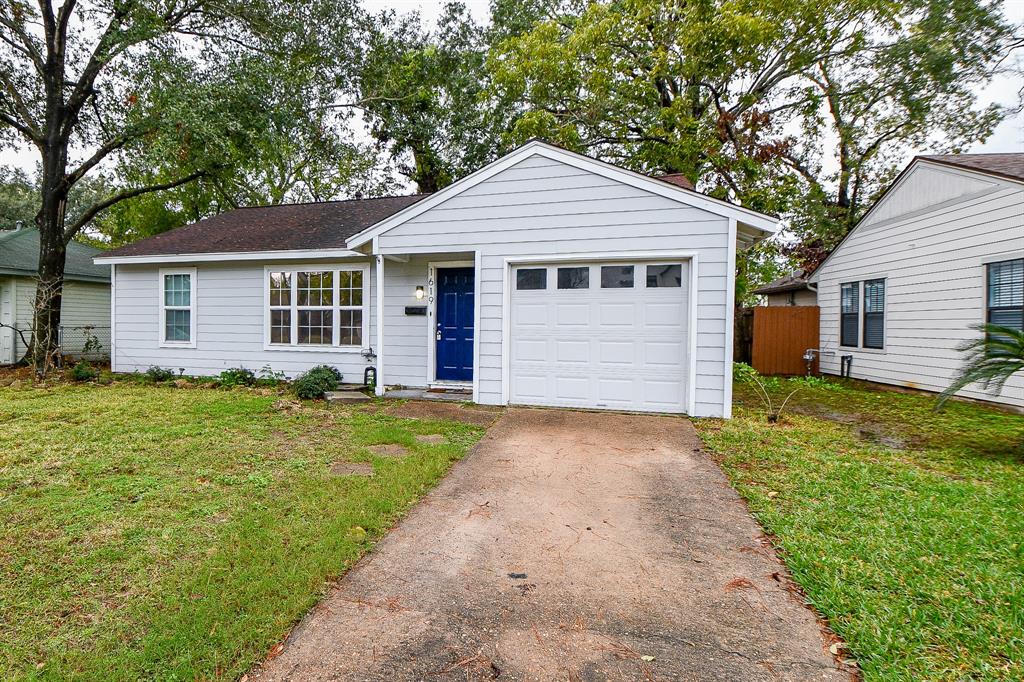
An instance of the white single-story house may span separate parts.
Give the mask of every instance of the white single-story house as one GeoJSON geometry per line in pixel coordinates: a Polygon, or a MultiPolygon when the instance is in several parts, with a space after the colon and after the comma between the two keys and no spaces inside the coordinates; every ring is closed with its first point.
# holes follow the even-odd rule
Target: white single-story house
{"type": "MultiPolygon", "coordinates": [[[[99,249],[73,241],[68,244],[61,307],[61,323],[59,334],[62,352],[68,356],[98,359],[108,354],[111,303],[110,296],[110,269],[93,263],[93,258],[103,252],[99,249]]],[[[21,335],[14,328],[23,332],[26,340],[31,338],[37,283],[37,271],[40,241],[38,231],[34,226],[0,232],[0,340],[0,366],[18,362],[27,351],[21,335]]]]}
{"type": "MultiPolygon", "coordinates": [[[[840,375],[844,356],[849,359],[849,375],[861,379],[936,392],[947,389],[963,361],[957,346],[979,335],[971,326],[988,322],[1021,329],[1024,324],[1024,154],[965,154],[916,157],[809,279],[818,291],[823,372],[840,375]]],[[[1013,376],[996,398],[973,385],[957,395],[1024,408],[1024,375],[1013,376]]]]}
{"type": "Polygon", "coordinates": [[[723,416],[730,415],[735,252],[776,230],[777,219],[689,190],[680,182],[649,177],[536,141],[531,142],[435,194],[239,209],[108,252],[95,262],[113,266],[113,370],[133,373],[157,364],[193,375],[214,375],[229,367],[270,368],[291,377],[320,362],[339,367],[347,381],[362,382],[367,366],[375,367],[378,395],[388,387],[464,386],[478,403],[600,408],[723,416]]]}
{"type": "Polygon", "coordinates": [[[770,306],[817,306],[817,293],[809,283],[809,273],[804,270],[797,270],[780,277],[750,293],[765,296],[765,305],[770,306]]]}

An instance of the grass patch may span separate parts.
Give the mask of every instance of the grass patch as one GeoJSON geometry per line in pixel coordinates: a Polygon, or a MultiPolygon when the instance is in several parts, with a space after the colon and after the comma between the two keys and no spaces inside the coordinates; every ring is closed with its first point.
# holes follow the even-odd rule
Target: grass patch
{"type": "Polygon", "coordinates": [[[65,385],[48,388],[0,388],[0,628],[0,679],[204,679],[237,677],[254,663],[322,596],[328,583],[364,554],[482,435],[483,429],[453,422],[406,420],[366,411],[313,404],[283,412],[272,407],[276,397],[245,390],[230,391],[116,384],[112,386],[65,385]],[[341,461],[373,462],[373,477],[330,475],[330,464],[341,461]],[[401,458],[374,458],[365,445],[400,441],[412,454],[401,458]],[[425,444],[415,441],[415,433],[444,433],[445,444],[425,444]]]}
{"type": "Polygon", "coordinates": [[[702,437],[765,529],[776,537],[788,566],[814,605],[848,643],[867,680],[983,679],[1024,680],[1024,417],[968,403],[951,402],[943,413],[933,413],[934,398],[869,389],[848,382],[805,389],[793,399],[792,412],[779,424],[770,426],[750,389],[737,385],[735,420],[697,422],[702,437]]]}

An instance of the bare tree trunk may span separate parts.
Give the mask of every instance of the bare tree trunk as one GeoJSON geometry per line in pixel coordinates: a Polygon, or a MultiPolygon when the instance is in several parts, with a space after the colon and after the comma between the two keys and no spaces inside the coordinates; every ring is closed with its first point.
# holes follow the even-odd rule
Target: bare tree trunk
{"type": "Polygon", "coordinates": [[[58,351],[58,334],[61,318],[61,305],[67,247],[64,225],[66,206],[65,172],[66,168],[67,144],[59,135],[54,135],[50,140],[51,152],[45,159],[41,183],[41,208],[36,218],[40,239],[37,288],[34,308],[33,331],[33,342],[30,354],[36,373],[42,376],[54,365],[58,351]]]}

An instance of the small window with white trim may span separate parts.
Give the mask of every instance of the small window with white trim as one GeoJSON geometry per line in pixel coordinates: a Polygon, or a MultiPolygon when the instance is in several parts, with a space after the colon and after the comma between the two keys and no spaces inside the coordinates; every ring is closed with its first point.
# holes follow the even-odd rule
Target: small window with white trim
{"type": "Polygon", "coordinates": [[[362,348],[368,334],[364,287],[367,281],[365,267],[318,267],[289,270],[267,271],[267,343],[273,347],[325,347],[341,349],[362,348]]]}
{"type": "Polygon", "coordinates": [[[682,269],[681,264],[651,264],[646,266],[646,284],[647,288],[680,288],[682,285],[682,269]]]}
{"type": "Polygon", "coordinates": [[[579,267],[559,267],[557,270],[557,288],[562,290],[569,289],[589,289],[589,266],[581,266],[579,267]]]}
{"type": "Polygon", "coordinates": [[[194,347],[196,318],[195,305],[195,268],[186,268],[182,269],[163,269],[159,270],[160,282],[160,345],[194,347]]]}
{"type": "Polygon", "coordinates": [[[601,266],[601,289],[618,288],[633,288],[634,284],[634,265],[612,265],[612,266],[601,266]]]}
{"type": "Polygon", "coordinates": [[[1015,259],[987,264],[986,301],[986,323],[1024,331],[1024,259],[1015,259]]]}
{"type": "Polygon", "coordinates": [[[546,289],[547,283],[547,268],[521,268],[516,271],[516,289],[521,291],[524,290],[542,290],[546,289]]]}

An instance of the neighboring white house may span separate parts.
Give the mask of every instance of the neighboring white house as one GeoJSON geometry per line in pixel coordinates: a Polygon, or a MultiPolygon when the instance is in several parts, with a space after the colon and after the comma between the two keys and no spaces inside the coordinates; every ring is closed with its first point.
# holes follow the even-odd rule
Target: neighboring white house
{"type": "Polygon", "coordinates": [[[471,390],[475,402],[637,410],[721,416],[730,414],[735,251],[774,231],[776,219],[699,194],[674,182],[648,177],[538,142],[531,142],[436,194],[240,209],[109,252],[95,261],[113,266],[114,370],[124,373],[158,365],[206,376],[237,365],[257,370],[266,365],[291,377],[320,362],[339,367],[348,381],[362,381],[367,366],[376,367],[379,393],[387,386],[460,386],[471,390]]]}
{"type": "MultiPolygon", "coordinates": [[[[818,290],[822,349],[834,352],[821,357],[821,371],[839,375],[842,356],[852,356],[852,377],[930,391],[941,391],[949,386],[963,359],[956,346],[979,335],[970,326],[991,322],[1020,329],[1024,323],[1024,154],[966,154],[917,157],[810,278],[818,290]]],[[[1018,374],[1007,383],[1001,395],[995,398],[972,385],[958,394],[1024,408],[1024,375],[1018,374]]]]}
{"type": "MultiPolygon", "coordinates": [[[[101,250],[73,241],[68,246],[62,295],[60,336],[62,351],[72,357],[83,356],[98,359],[109,354],[110,312],[110,269],[94,264],[92,260],[101,250]]],[[[0,232],[0,340],[0,365],[11,364],[21,359],[27,350],[21,336],[12,326],[23,332],[26,339],[30,339],[37,286],[36,276],[39,248],[39,233],[34,227],[0,232]]]]}

